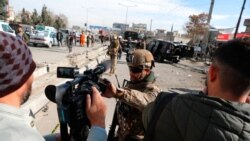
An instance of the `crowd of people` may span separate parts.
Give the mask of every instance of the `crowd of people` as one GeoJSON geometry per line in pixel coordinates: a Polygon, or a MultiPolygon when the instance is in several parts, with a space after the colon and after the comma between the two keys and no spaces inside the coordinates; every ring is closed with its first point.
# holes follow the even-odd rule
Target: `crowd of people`
{"type": "MultiPolygon", "coordinates": [[[[109,81],[105,81],[106,89],[102,94],[94,87],[92,87],[93,94],[87,95],[86,104],[86,113],[91,124],[90,130],[87,141],[104,141],[108,140],[125,141],[158,141],[162,140],[177,141],[202,141],[220,140],[223,141],[230,140],[234,141],[239,140],[246,141],[250,140],[250,97],[250,38],[240,38],[225,43],[216,50],[213,55],[212,63],[207,74],[206,84],[202,93],[198,95],[190,94],[180,95],[176,93],[163,92],[155,85],[156,79],[153,70],[155,66],[153,56],[149,51],[145,50],[143,42],[130,54],[128,54],[126,59],[130,78],[123,87],[118,88],[109,81]],[[110,132],[108,137],[105,129],[106,127],[105,122],[107,107],[103,97],[110,98],[114,98],[118,100],[115,109],[114,118],[112,123],[112,127],[118,127],[118,130],[110,130],[116,133],[110,132]]],[[[33,73],[36,67],[29,49],[25,43],[21,40],[5,33],[0,32],[0,61],[1,63],[0,72],[0,135],[2,140],[9,141],[15,140],[36,141],[61,141],[60,134],[41,136],[38,131],[33,128],[27,112],[19,107],[28,100],[31,93],[33,80],[33,73]]],[[[111,73],[115,74],[115,66],[118,56],[118,51],[120,46],[119,37],[113,36],[109,46],[108,54],[110,54],[112,62],[111,73]]]]}
{"type": "Polygon", "coordinates": [[[95,39],[94,35],[88,32],[87,34],[84,32],[81,33],[79,37],[77,37],[76,32],[71,32],[68,34],[63,34],[62,31],[59,30],[56,34],[56,36],[57,42],[59,47],[61,47],[65,44],[68,48],[69,49],[69,53],[73,52],[72,51],[73,46],[77,46],[77,42],[79,42],[79,46],[82,47],[84,47],[86,43],[87,48],[88,47],[93,47],[95,43],[95,39]]]}

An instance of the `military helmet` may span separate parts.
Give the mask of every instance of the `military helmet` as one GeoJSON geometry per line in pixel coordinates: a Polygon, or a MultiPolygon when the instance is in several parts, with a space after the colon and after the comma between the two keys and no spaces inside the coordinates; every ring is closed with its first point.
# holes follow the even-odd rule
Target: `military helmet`
{"type": "Polygon", "coordinates": [[[132,67],[141,66],[148,68],[152,69],[150,68],[154,67],[154,60],[153,56],[148,50],[142,49],[136,49],[134,52],[127,57],[127,62],[129,66],[134,66],[132,67]]]}

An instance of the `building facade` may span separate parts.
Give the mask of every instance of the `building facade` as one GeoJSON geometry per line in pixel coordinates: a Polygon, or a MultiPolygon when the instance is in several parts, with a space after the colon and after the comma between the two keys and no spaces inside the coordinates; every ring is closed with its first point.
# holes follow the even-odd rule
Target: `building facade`
{"type": "Polygon", "coordinates": [[[245,31],[246,33],[250,33],[250,19],[245,19],[244,24],[245,27],[246,25],[246,30],[245,31]]]}
{"type": "Polygon", "coordinates": [[[143,31],[143,32],[147,31],[147,24],[141,24],[143,23],[135,24],[133,22],[132,27],[133,29],[139,31],[143,31]]]}
{"type": "Polygon", "coordinates": [[[119,30],[123,31],[129,28],[129,24],[119,23],[113,23],[113,28],[116,29],[121,29],[119,30]]]}

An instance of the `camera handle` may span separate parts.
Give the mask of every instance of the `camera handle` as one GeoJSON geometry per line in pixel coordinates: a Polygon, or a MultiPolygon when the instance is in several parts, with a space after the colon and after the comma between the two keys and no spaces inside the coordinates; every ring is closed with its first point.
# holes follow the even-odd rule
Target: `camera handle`
{"type": "Polygon", "coordinates": [[[65,111],[66,111],[65,107],[62,106],[64,105],[60,104],[58,105],[57,103],[57,110],[59,119],[60,127],[61,141],[69,141],[69,135],[68,131],[67,122],[65,116],[65,111]]]}
{"type": "Polygon", "coordinates": [[[69,125],[70,131],[69,129],[70,133],[68,133],[69,117],[66,116],[69,115],[69,106],[65,107],[62,105],[58,105],[57,109],[58,113],[58,115],[60,123],[60,127],[61,141],[86,141],[89,131],[88,124],[86,123],[83,124],[85,125],[81,127],[83,128],[71,127],[69,125]]]}
{"type": "Polygon", "coordinates": [[[67,125],[66,123],[61,123],[60,121],[60,129],[61,141],[69,141],[69,136],[68,132],[67,125]]]}

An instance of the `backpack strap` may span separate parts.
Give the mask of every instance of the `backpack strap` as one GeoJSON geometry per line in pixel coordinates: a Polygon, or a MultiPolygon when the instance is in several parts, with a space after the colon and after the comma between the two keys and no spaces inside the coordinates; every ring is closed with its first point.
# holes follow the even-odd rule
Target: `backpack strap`
{"type": "Polygon", "coordinates": [[[154,104],[152,115],[150,120],[149,125],[145,134],[145,141],[152,141],[154,136],[155,127],[162,112],[168,104],[174,97],[178,95],[178,93],[160,92],[155,101],[155,106],[154,104]]]}

